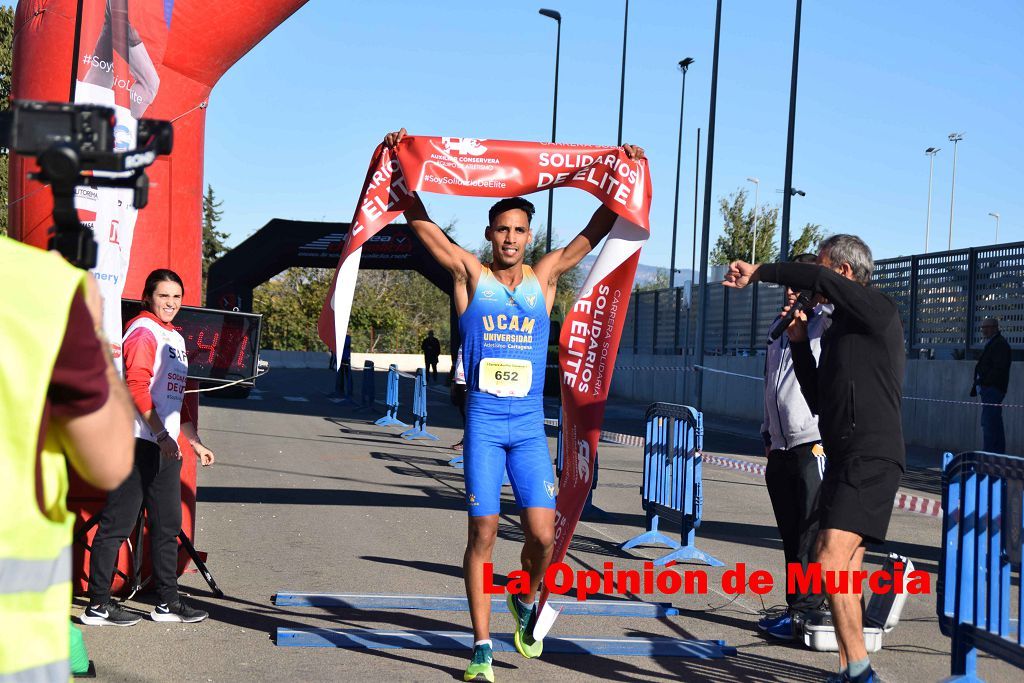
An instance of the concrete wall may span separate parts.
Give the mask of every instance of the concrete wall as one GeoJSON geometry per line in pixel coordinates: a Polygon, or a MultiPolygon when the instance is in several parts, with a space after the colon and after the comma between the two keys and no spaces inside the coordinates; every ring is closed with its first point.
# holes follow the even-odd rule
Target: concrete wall
{"type": "MultiPolygon", "coordinates": [[[[323,352],[280,351],[264,349],[260,351],[260,358],[269,362],[271,368],[300,368],[325,369],[329,368],[330,353],[323,352]]],[[[422,354],[380,354],[352,353],[352,368],[362,368],[365,360],[373,361],[376,369],[387,370],[390,364],[395,363],[400,371],[413,372],[425,366],[422,354]]],[[[447,374],[451,368],[451,356],[442,355],[438,364],[438,374],[447,374]]]]}
{"type": "MultiPolygon", "coordinates": [[[[904,383],[903,420],[905,441],[913,445],[957,451],[981,448],[980,409],[969,396],[975,361],[908,360],[904,383]]],[[[674,356],[620,353],[611,387],[611,396],[645,402],[662,401],[687,404],[694,403],[695,372],[684,372],[682,357],[674,356]]],[[[704,381],[704,413],[760,422],[763,412],[763,381],[706,371],[704,381]]],[[[763,377],[764,357],[707,357],[705,366],[741,375],[763,377]]],[[[1003,413],[1007,439],[1007,451],[1024,455],[1024,408],[1004,408],[1003,413]]],[[[1016,363],[1012,366],[1009,390],[1005,404],[1024,405],[1024,364],[1016,363]]]]}
{"type": "MultiPolygon", "coordinates": [[[[378,354],[358,353],[352,352],[352,368],[361,368],[365,360],[373,361],[376,369],[387,370],[390,364],[396,364],[399,370],[412,373],[421,368],[425,367],[423,354],[378,354]]],[[[452,364],[451,356],[442,354],[438,363],[438,375],[445,375],[450,372],[452,364]]]]}
{"type": "Polygon", "coordinates": [[[292,369],[297,368],[321,368],[325,369],[329,368],[330,353],[324,352],[281,351],[265,349],[261,349],[259,355],[260,360],[268,361],[271,370],[278,368],[292,369]]]}
{"type": "MultiPolygon", "coordinates": [[[[937,399],[947,401],[977,402],[968,396],[973,377],[975,361],[934,360],[908,361],[904,384],[903,419],[905,435],[908,442],[921,445],[960,451],[981,448],[980,407],[914,399],[937,399]]],[[[1007,452],[1014,454],[1024,454],[1024,408],[1004,408],[1003,413],[1007,442],[1007,452]]],[[[1024,405],[1024,363],[1014,363],[1011,368],[1009,389],[1004,404],[1024,405]]]]}

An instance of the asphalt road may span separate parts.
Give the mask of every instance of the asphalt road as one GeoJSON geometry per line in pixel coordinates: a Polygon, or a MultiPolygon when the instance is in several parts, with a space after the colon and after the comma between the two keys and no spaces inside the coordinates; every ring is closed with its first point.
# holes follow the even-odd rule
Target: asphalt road
{"type": "MultiPolygon", "coordinates": [[[[212,613],[209,621],[192,625],[160,624],[147,619],[132,628],[84,627],[86,642],[102,681],[273,681],[460,680],[470,652],[278,647],[274,639],[278,627],[468,630],[467,612],[415,611],[399,612],[276,606],[271,598],[280,591],[462,595],[461,558],[465,540],[461,470],[449,467],[450,447],[461,436],[461,421],[442,388],[429,392],[430,428],[438,442],[401,440],[398,428],[372,425],[384,409],[358,410],[328,400],[333,378],[327,371],[279,370],[260,380],[260,392],[246,401],[205,400],[200,433],[217,455],[217,465],[200,473],[196,544],[227,597],[214,599],[199,574],[187,573],[180,582],[195,604],[212,613]]],[[[499,681],[580,680],[654,681],[669,678],[720,683],[747,681],[819,681],[837,667],[838,656],[763,639],[753,627],[764,607],[782,603],[782,552],[763,479],[741,471],[704,467],[704,520],[697,532],[697,546],[726,563],[723,569],[688,564],[685,569],[706,570],[710,588],[706,594],[641,595],[647,601],[670,601],[682,614],[660,619],[563,616],[556,623],[553,635],[634,637],[648,635],[693,639],[720,639],[737,648],[737,655],[719,660],[551,654],[529,661],[514,653],[497,653],[495,671],[499,681]],[[723,572],[739,563],[773,572],[777,587],[766,596],[725,594],[720,585],[723,572]]],[[[618,569],[636,569],[667,551],[653,546],[622,553],[620,544],[643,530],[644,516],[640,503],[641,448],[601,445],[601,482],[594,501],[612,516],[605,520],[580,522],[567,559],[574,567],[601,569],[609,560],[618,569]]],[[[886,681],[934,681],[949,675],[949,640],[937,630],[934,595],[910,596],[901,621],[872,660],[886,681]]],[[[917,567],[931,573],[933,590],[939,554],[940,520],[897,510],[891,522],[889,547],[911,557],[917,567]]],[[[510,490],[506,487],[495,561],[499,576],[518,567],[520,534],[510,490]]],[[[732,455],[756,455],[756,443],[735,434],[709,432],[705,450],[732,455]]],[[[1019,681],[1019,670],[983,657],[981,671],[989,681],[1019,681]]],[[[497,613],[491,622],[494,633],[512,631],[511,617],[497,613]]],[[[411,381],[402,379],[403,416],[411,404],[411,381]]],[[[144,594],[127,605],[148,613],[152,597],[144,594]]],[[[872,551],[868,561],[876,568],[884,555],[872,551]]],[[[377,381],[378,396],[383,397],[383,373],[377,381]]],[[[629,415],[610,416],[627,423],[629,415]]],[[[74,614],[85,605],[79,597],[74,614]]]]}

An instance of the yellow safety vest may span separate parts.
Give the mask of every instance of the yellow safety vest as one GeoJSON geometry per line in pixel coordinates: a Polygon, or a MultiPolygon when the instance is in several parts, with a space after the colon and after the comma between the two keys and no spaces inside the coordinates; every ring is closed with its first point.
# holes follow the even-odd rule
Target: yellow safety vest
{"type": "Polygon", "coordinates": [[[0,466],[0,595],[0,682],[38,680],[69,680],[69,637],[68,624],[71,599],[72,556],[70,547],[74,516],[66,508],[68,481],[66,459],[52,431],[48,431],[39,466],[44,499],[37,501],[37,445],[45,398],[67,323],[71,301],[87,275],[52,254],[0,236],[0,466]]]}

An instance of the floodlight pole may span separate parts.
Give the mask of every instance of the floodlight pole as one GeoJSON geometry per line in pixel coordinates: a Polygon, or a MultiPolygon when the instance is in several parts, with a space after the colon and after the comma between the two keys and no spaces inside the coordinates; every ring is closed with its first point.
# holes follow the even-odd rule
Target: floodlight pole
{"type": "Polygon", "coordinates": [[[798,76],[799,51],[802,5],[802,0],[797,0],[796,5],[794,38],[789,113],[784,190],[780,235],[781,241],[780,259],[788,259],[790,230],[790,218],[792,191],[792,181],[796,107],[798,76]]]}
{"type": "Polygon", "coordinates": [[[694,60],[688,57],[680,61],[677,66],[683,73],[677,153],[677,170],[676,177],[672,235],[670,265],[670,288],[675,288],[678,213],[679,203],[679,189],[681,170],[681,151],[683,131],[685,97],[686,83],[686,76],[689,66],[694,60]]]}
{"type": "Polygon", "coordinates": [[[753,230],[750,263],[756,263],[756,252],[757,226],[759,202],[759,179],[754,177],[748,177],[747,181],[755,184],[755,199],[753,219],[753,230]]]}
{"type": "MultiPolygon", "coordinates": [[[[554,84],[553,107],[551,141],[553,144],[556,140],[558,85],[560,50],[560,40],[561,18],[560,13],[554,10],[542,9],[538,12],[544,16],[553,19],[557,22],[556,53],[554,84]]],[[[550,252],[552,247],[553,199],[553,189],[549,189],[548,202],[546,246],[546,253],[550,252]]]]}
{"type": "Polygon", "coordinates": [[[998,244],[999,240],[999,230],[1000,214],[997,212],[990,212],[988,215],[995,218],[995,244],[998,244]]]}
{"type": "Polygon", "coordinates": [[[948,138],[954,145],[954,151],[952,171],[950,210],[949,231],[947,250],[952,250],[952,243],[954,212],[955,186],[957,158],[958,144],[963,138],[963,133],[954,133],[949,134],[948,138]]]}
{"type": "MultiPolygon", "coordinates": [[[[711,205],[712,201],[713,169],[717,95],[722,9],[722,0],[717,0],[710,97],[709,118],[704,185],[704,199],[702,223],[702,240],[700,266],[700,302],[695,357],[698,364],[703,365],[704,360],[708,296],[707,279],[711,205]]],[[[696,409],[701,410],[703,390],[703,376],[699,370],[696,383],[696,409]]]]}
{"type": "Polygon", "coordinates": [[[618,121],[617,146],[623,145],[623,138],[622,134],[623,124],[624,94],[625,77],[627,42],[628,26],[629,0],[625,0],[623,42],[621,66],[620,93],[620,101],[618,121]]]}
{"type": "Polygon", "coordinates": [[[940,148],[930,147],[925,150],[926,155],[930,157],[929,168],[928,201],[927,206],[926,229],[924,251],[927,255],[929,248],[930,221],[931,213],[932,183],[933,179],[934,156],[940,151],[940,148]]]}

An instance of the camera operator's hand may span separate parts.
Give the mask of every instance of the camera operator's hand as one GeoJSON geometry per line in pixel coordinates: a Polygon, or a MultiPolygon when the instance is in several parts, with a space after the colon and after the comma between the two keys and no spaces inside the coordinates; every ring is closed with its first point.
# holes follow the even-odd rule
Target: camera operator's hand
{"type": "Polygon", "coordinates": [[[729,268],[722,283],[724,286],[737,289],[741,289],[751,283],[757,281],[756,274],[760,264],[751,264],[741,260],[737,260],[729,263],[729,268]]]}
{"type": "Polygon", "coordinates": [[[386,135],[383,141],[384,146],[390,149],[394,149],[407,133],[406,128],[401,128],[399,131],[393,132],[386,135]]]}

